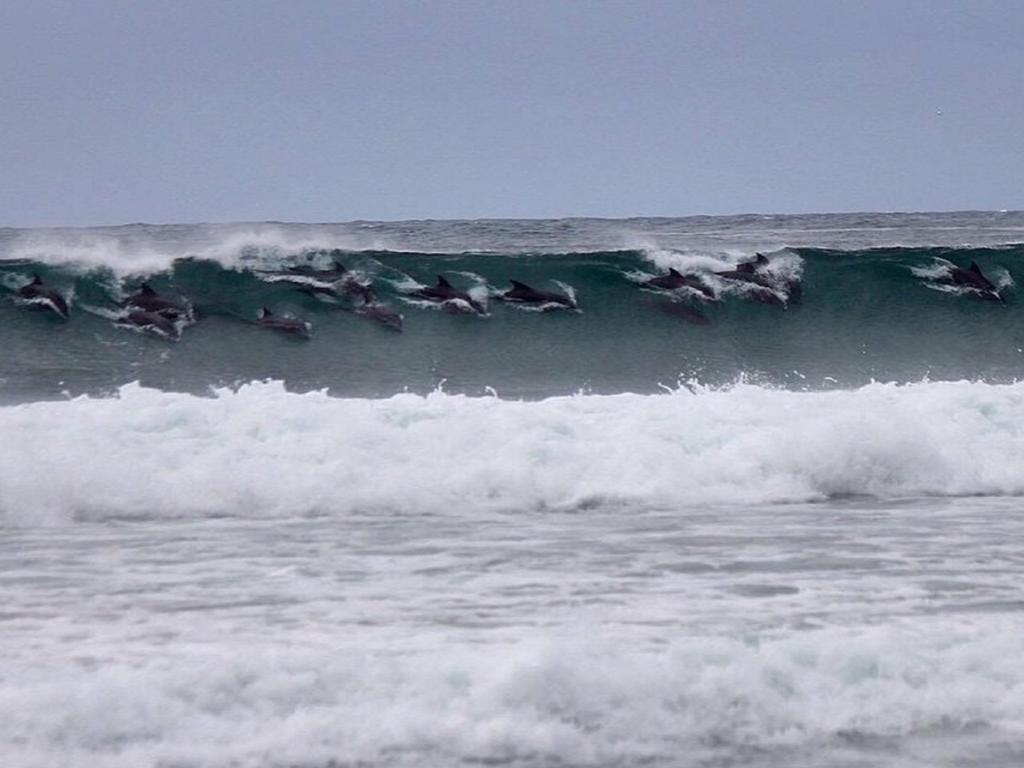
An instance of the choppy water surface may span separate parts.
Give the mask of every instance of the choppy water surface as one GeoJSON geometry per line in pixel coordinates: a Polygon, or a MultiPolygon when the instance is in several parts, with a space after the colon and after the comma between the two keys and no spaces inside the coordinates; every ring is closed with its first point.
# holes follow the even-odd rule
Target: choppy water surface
{"type": "Polygon", "coordinates": [[[1017,500],[847,502],[677,510],[600,509],[481,515],[463,507],[434,515],[350,515],[342,518],[81,524],[72,528],[7,531],[0,552],[4,636],[3,734],[8,765],[423,765],[477,763],[520,765],[792,765],[909,766],[1012,765],[1023,756],[1024,636],[1021,632],[1020,539],[1024,533],[1017,500]]]}
{"type": "Polygon", "coordinates": [[[132,226],[91,230],[0,230],[0,762],[6,768],[369,768],[464,765],[694,768],[999,768],[1024,763],[1024,383],[1024,334],[1019,301],[1024,214],[1002,212],[619,220],[132,226]],[[279,276],[325,259],[333,248],[405,316],[402,334],[368,320],[350,305],[319,302],[279,276]],[[197,310],[177,342],[117,326],[122,301],[145,280],[197,310]],[[499,301],[509,278],[573,294],[579,311],[532,312],[499,301]],[[486,305],[483,315],[441,311],[409,294],[441,272],[486,305]],[[37,311],[16,294],[34,272],[67,295],[69,318],[37,311]],[[311,320],[312,340],[283,339],[252,323],[261,305],[311,320]],[[772,263],[769,289],[735,286],[719,275],[761,251],[772,263]],[[672,266],[705,282],[712,296],[653,291],[643,283],[672,266]],[[999,297],[977,295],[951,279],[973,261],[994,281],[999,297]]]}

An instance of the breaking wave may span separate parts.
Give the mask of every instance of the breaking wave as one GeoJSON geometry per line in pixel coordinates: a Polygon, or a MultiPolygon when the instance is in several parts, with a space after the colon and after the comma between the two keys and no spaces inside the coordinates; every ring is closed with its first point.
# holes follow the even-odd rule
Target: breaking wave
{"type": "Polygon", "coordinates": [[[695,387],[658,395],[570,396],[527,402],[434,393],[426,396],[404,394],[385,399],[339,399],[322,392],[290,393],[278,382],[268,381],[199,397],[127,385],[114,397],[27,404],[0,408],[0,520],[17,526],[112,518],[341,515],[378,510],[458,516],[460,510],[585,509],[606,504],[681,509],[698,505],[796,502],[841,496],[1000,495],[1024,493],[1024,384],[997,385],[967,382],[870,385],[853,391],[791,392],[743,384],[720,390],[695,387]]]}

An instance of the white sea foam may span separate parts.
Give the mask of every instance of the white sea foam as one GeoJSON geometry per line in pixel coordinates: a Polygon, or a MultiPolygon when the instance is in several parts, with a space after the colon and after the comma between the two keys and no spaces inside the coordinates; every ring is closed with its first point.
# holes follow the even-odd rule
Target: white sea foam
{"type": "Polygon", "coordinates": [[[434,393],[426,397],[405,394],[382,400],[336,399],[323,393],[291,394],[278,383],[255,383],[204,398],[125,385],[115,398],[36,403],[0,408],[0,520],[17,525],[61,523],[75,518],[334,515],[369,509],[405,510],[410,513],[455,513],[468,504],[483,509],[583,508],[607,502],[660,507],[811,500],[840,495],[995,495],[1024,493],[1024,386],[960,382],[869,386],[853,391],[799,393],[742,385],[721,391],[681,389],[670,394],[560,397],[537,402],[517,402],[434,393]]]}
{"type": "Polygon", "coordinates": [[[4,259],[29,261],[87,271],[104,268],[120,276],[153,274],[169,269],[177,258],[211,259],[226,268],[248,267],[256,269],[277,267],[288,258],[304,252],[334,249],[386,249],[384,243],[354,236],[293,227],[287,228],[265,223],[207,229],[197,225],[191,235],[194,239],[168,240],[145,238],[136,233],[130,237],[97,230],[27,230],[21,233],[5,248],[4,259]]]}
{"type": "MultiPolygon", "coordinates": [[[[812,765],[829,765],[829,750],[858,738],[897,738],[939,732],[961,735],[985,727],[988,743],[1024,737],[1024,639],[1010,623],[931,620],[909,626],[839,629],[744,641],[719,637],[675,639],[659,652],[645,652],[582,636],[524,639],[514,644],[479,646],[458,643],[426,653],[372,654],[341,638],[288,647],[236,642],[222,647],[176,645],[133,664],[131,643],[120,646],[124,661],[50,660],[40,667],[20,666],[8,672],[0,689],[0,745],[7,768],[189,766],[451,765],[464,761],[521,765],[695,765],[719,753],[723,765],[742,765],[743,748],[759,750],[762,765],[792,765],[785,749],[805,749],[818,756],[812,765]]],[[[884,765],[925,765],[891,756],[884,765]]]]}

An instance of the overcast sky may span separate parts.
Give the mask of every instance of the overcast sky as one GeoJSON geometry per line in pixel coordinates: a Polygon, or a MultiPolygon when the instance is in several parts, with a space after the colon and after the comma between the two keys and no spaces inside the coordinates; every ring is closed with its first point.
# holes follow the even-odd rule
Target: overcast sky
{"type": "Polygon", "coordinates": [[[0,5],[0,225],[257,220],[335,221],[357,219],[675,215],[703,213],[1024,208],[1024,2],[555,2],[146,2],[4,0],[0,5]]]}

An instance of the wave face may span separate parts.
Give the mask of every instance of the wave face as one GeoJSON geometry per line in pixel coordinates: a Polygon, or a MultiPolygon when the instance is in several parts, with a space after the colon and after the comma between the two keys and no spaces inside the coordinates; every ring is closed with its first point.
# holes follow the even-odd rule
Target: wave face
{"type": "Polygon", "coordinates": [[[76,520],[223,517],[345,516],[370,510],[421,515],[459,515],[462,511],[577,510],[612,507],[682,509],[724,504],[795,502],[854,496],[872,497],[1011,495],[1024,493],[1024,386],[960,382],[907,385],[873,385],[851,392],[794,393],[751,386],[656,395],[580,396],[521,402],[453,395],[400,395],[384,400],[338,399],[322,393],[289,394],[280,383],[253,384],[205,398],[128,386],[115,398],[46,402],[0,409],[0,521],[16,525],[60,524],[76,520]]]}
{"type": "Polygon", "coordinates": [[[584,391],[597,393],[650,392],[694,378],[713,385],[744,379],[796,390],[859,386],[874,380],[973,379],[1004,383],[1024,374],[1024,335],[1016,287],[1022,278],[1022,214],[932,214],[664,220],[537,222],[419,222],[395,224],[126,227],[101,230],[0,231],[0,347],[0,397],[10,401],[111,391],[133,380],[160,389],[193,392],[260,379],[284,380],[292,390],[328,389],[334,395],[382,397],[405,391],[426,393],[441,385],[448,392],[533,398],[584,391]],[[404,333],[370,322],[347,301],[325,303],[278,278],[288,267],[326,258],[331,248],[364,280],[372,280],[380,299],[404,316],[404,333]],[[161,292],[188,299],[200,319],[175,343],[151,334],[131,333],[111,322],[122,300],[146,278],[161,292]],[[483,317],[444,312],[407,294],[417,284],[432,284],[439,273],[470,292],[488,309],[483,317]],[[536,312],[496,300],[512,279],[575,296],[580,311],[536,312]],[[800,286],[799,294],[772,292],[711,274],[733,268],[756,251],[768,253],[779,281],[800,286]],[[35,272],[72,301],[71,319],[64,323],[52,313],[28,311],[13,295],[35,272]],[[252,323],[263,305],[313,322],[313,339],[301,345],[267,332],[252,323]],[[949,263],[965,267],[973,261],[997,284],[1005,302],[986,302],[942,278],[949,263]],[[686,289],[673,294],[645,289],[643,281],[672,267],[702,277],[716,301],[686,289]]]}

